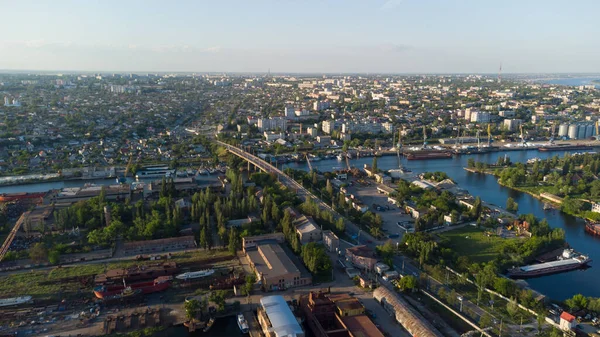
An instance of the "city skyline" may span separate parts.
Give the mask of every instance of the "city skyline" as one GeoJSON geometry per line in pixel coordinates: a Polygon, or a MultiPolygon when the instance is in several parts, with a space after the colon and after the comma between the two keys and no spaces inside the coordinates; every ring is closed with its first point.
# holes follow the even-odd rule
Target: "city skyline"
{"type": "Polygon", "coordinates": [[[502,73],[589,73],[600,72],[594,57],[600,54],[600,47],[589,43],[599,32],[593,16],[600,6],[593,1],[583,1],[572,4],[556,1],[483,3],[468,1],[450,3],[435,1],[424,3],[408,0],[373,1],[280,3],[271,1],[214,3],[181,1],[174,5],[153,1],[82,3],[71,1],[48,3],[37,1],[1,2],[0,9],[4,15],[0,28],[11,33],[0,37],[0,67],[4,70],[46,71],[193,72],[263,73],[269,70],[273,73],[489,73],[497,73],[502,63],[502,73]]]}

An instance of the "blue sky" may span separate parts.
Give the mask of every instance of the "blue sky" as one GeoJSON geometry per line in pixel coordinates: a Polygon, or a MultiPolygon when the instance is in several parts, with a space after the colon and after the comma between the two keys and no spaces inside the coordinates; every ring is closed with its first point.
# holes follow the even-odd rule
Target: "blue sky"
{"type": "Polygon", "coordinates": [[[600,72],[600,25],[598,21],[600,1],[476,0],[337,0],[327,1],[293,0],[268,1],[264,0],[230,1],[224,0],[194,1],[112,0],[60,1],[0,0],[0,69],[111,71],[172,71],[265,72],[269,68],[274,72],[450,73],[461,72],[496,73],[501,62],[505,73],[526,72],[600,72]]]}

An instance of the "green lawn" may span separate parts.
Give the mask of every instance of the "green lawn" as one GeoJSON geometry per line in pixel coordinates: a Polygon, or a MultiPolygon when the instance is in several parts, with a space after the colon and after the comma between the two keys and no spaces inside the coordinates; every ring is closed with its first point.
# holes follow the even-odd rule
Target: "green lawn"
{"type": "Polygon", "coordinates": [[[448,247],[457,253],[457,254],[467,256],[473,262],[481,263],[482,262],[487,262],[494,259],[496,257],[500,247],[506,240],[520,240],[518,239],[504,239],[494,235],[488,236],[486,235],[484,230],[471,226],[467,226],[459,229],[449,231],[439,234],[442,239],[447,242],[448,247]]]}

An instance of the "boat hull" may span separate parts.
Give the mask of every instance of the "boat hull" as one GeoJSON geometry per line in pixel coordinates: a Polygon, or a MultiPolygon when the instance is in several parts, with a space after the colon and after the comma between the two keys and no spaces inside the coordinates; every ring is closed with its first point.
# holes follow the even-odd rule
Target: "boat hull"
{"type": "Polygon", "coordinates": [[[538,150],[542,152],[560,151],[569,150],[591,150],[592,148],[591,146],[583,145],[566,145],[564,146],[552,146],[540,147],[538,150]]]}
{"type": "MultiPolygon", "coordinates": [[[[157,283],[153,282],[143,282],[130,285],[133,290],[140,290],[141,294],[148,294],[163,291],[170,287],[170,282],[157,283]]],[[[125,288],[123,285],[117,285],[119,286],[101,287],[94,290],[94,293],[97,298],[102,299],[109,297],[112,297],[121,293],[122,293],[125,288]]]]}
{"type": "Polygon", "coordinates": [[[600,224],[595,224],[587,223],[585,227],[585,232],[591,235],[596,236],[600,236],[600,224]]]}
{"type": "Polygon", "coordinates": [[[589,264],[593,260],[589,260],[584,263],[578,264],[567,265],[554,268],[550,268],[528,272],[518,271],[509,271],[508,274],[509,277],[519,279],[541,277],[542,276],[561,273],[578,269],[585,269],[589,268],[589,264]]]}

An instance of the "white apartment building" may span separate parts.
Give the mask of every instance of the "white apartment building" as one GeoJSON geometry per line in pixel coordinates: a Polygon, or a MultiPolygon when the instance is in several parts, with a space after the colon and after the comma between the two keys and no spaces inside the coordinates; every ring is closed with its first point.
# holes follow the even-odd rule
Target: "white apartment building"
{"type": "Polygon", "coordinates": [[[273,117],[271,118],[259,118],[257,122],[257,126],[260,131],[267,131],[279,129],[283,131],[287,130],[287,121],[285,117],[273,117]]]}
{"type": "Polygon", "coordinates": [[[489,123],[490,121],[491,115],[489,112],[475,111],[473,112],[471,112],[471,117],[470,121],[476,123],[489,123]]]}

